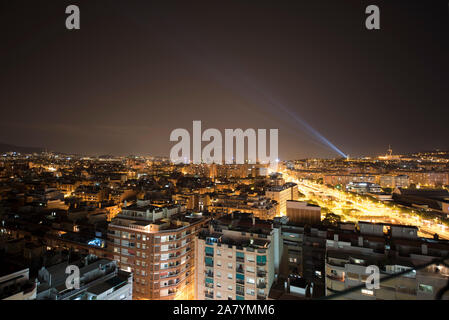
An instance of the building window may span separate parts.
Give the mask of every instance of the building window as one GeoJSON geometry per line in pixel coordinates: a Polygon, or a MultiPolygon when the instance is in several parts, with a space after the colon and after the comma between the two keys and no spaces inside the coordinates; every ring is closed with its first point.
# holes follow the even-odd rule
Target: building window
{"type": "Polygon", "coordinates": [[[209,257],[205,257],[205,265],[211,267],[213,267],[214,266],[213,261],[213,259],[209,257]]]}
{"type": "Polygon", "coordinates": [[[254,267],[247,266],[246,269],[247,272],[254,273],[255,271],[254,267]]]}
{"type": "Polygon", "coordinates": [[[418,288],[420,292],[427,293],[433,293],[433,286],[429,285],[421,284],[420,283],[418,288]]]}
{"type": "Polygon", "coordinates": [[[374,293],[372,290],[364,289],[363,290],[362,288],[361,293],[365,295],[371,295],[371,297],[374,293]]]}
{"type": "Polygon", "coordinates": [[[214,248],[210,247],[205,246],[207,247],[205,247],[205,252],[206,256],[210,256],[213,257],[214,253],[214,248]]]}

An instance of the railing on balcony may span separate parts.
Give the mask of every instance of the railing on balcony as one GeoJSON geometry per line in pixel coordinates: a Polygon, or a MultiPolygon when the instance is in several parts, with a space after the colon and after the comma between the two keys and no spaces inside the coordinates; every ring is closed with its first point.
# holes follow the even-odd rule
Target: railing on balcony
{"type": "Polygon", "coordinates": [[[211,293],[205,292],[205,297],[207,298],[209,298],[213,299],[213,294],[211,293]]]}
{"type": "Polygon", "coordinates": [[[174,277],[180,274],[180,272],[176,272],[174,273],[169,273],[166,275],[162,275],[161,274],[160,279],[171,278],[169,277],[174,277]]]}
{"type": "Polygon", "coordinates": [[[340,276],[332,275],[327,274],[326,277],[331,280],[337,281],[344,282],[345,278],[344,280],[344,277],[340,276]]]}

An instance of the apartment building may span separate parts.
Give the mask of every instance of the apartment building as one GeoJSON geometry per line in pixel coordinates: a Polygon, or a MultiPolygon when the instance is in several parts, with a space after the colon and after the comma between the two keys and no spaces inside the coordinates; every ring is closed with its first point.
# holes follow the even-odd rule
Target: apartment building
{"type": "Polygon", "coordinates": [[[195,243],[194,239],[197,232],[209,219],[199,214],[191,214],[187,213],[184,206],[170,204],[157,206],[151,204],[147,201],[138,201],[135,205],[124,208],[110,224],[108,230],[109,245],[112,249],[114,260],[118,261],[121,269],[134,274],[134,289],[133,296],[137,299],[193,299],[194,295],[195,243]]]}
{"type": "Polygon", "coordinates": [[[410,185],[409,178],[407,175],[380,175],[378,178],[379,184],[381,187],[386,188],[407,187],[410,185]]]}
{"type": "Polygon", "coordinates": [[[279,276],[285,279],[298,279],[305,282],[307,286],[313,288],[310,293],[313,298],[318,298],[325,295],[324,282],[325,266],[324,266],[326,247],[326,242],[328,231],[326,227],[319,225],[314,227],[304,224],[291,223],[287,217],[283,217],[275,222],[275,227],[280,229],[280,234],[279,253],[280,257],[279,276]]]}
{"type": "Polygon", "coordinates": [[[257,217],[261,219],[273,219],[279,211],[279,204],[273,201],[269,198],[265,196],[239,196],[219,195],[212,200],[212,205],[207,208],[211,212],[221,214],[227,214],[238,211],[252,214],[257,217]]]}
{"type": "Polygon", "coordinates": [[[0,269],[0,300],[33,300],[36,298],[37,288],[36,283],[30,280],[29,275],[29,268],[22,268],[18,266],[9,267],[9,268],[4,267],[0,269]]]}
{"type": "Polygon", "coordinates": [[[274,228],[272,221],[261,220],[249,214],[241,213],[229,214],[212,221],[208,228],[203,228],[198,234],[196,241],[196,299],[217,300],[262,300],[266,299],[275,277],[275,269],[280,264],[277,255],[279,239],[278,229],[274,228]]]}
{"type": "MultiPolygon", "coordinates": [[[[424,268],[419,267],[425,264],[449,254],[449,242],[417,238],[417,227],[409,226],[366,223],[359,222],[360,232],[355,232],[334,234],[332,238],[328,239],[326,245],[325,279],[326,287],[326,295],[338,299],[393,300],[421,300],[434,299],[439,289],[445,287],[449,278],[449,268],[441,264],[432,264],[424,268]],[[366,284],[369,274],[367,267],[372,265],[377,266],[380,272],[380,289],[362,288],[356,291],[345,293],[346,289],[356,286],[366,284]],[[381,280],[386,277],[402,271],[406,271],[402,275],[386,280],[381,280]]],[[[449,299],[449,295],[445,294],[442,299],[449,299]]]]}
{"type": "Polygon", "coordinates": [[[118,269],[116,261],[108,259],[99,259],[94,256],[86,256],[82,260],[71,263],[65,262],[46,268],[42,267],[38,274],[38,287],[37,300],[132,300],[132,289],[133,285],[132,274],[118,269]],[[66,281],[69,275],[65,273],[68,265],[73,265],[78,267],[79,273],[79,288],[67,288],[66,281]]]}
{"type": "Polygon", "coordinates": [[[321,223],[321,209],[319,206],[311,204],[306,202],[290,200],[287,200],[286,204],[287,212],[286,211],[290,223],[303,224],[307,223],[313,225],[321,223]]]}
{"type": "Polygon", "coordinates": [[[298,200],[299,194],[297,185],[294,183],[286,183],[281,186],[275,186],[267,189],[265,194],[267,198],[271,199],[276,201],[279,205],[277,209],[277,215],[286,215],[287,211],[287,200],[298,200]]]}

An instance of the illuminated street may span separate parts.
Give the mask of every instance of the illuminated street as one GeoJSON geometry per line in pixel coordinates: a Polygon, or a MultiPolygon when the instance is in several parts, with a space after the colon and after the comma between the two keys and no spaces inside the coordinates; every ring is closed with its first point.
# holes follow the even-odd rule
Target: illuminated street
{"type": "Polygon", "coordinates": [[[425,220],[420,217],[410,209],[396,205],[390,207],[379,201],[375,202],[366,198],[333,188],[304,179],[298,180],[286,171],[283,171],[286,181],[297,183],[299,191],[305,195],[306,200],[310,200],[314,201],[320,206],[340,216],[343,221],[368,221],[376,223],[388,223],[417,226],[419,229],[419,236],[430,238],[436,233],[443,239],[449,239],[449,231],[447,227],[433,220],[425,220]]]}

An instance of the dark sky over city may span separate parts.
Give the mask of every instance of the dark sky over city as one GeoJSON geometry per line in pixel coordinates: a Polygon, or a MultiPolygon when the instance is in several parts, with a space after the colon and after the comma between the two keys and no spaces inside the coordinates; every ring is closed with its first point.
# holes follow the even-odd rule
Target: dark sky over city
{"type": "Polygon", "coordinates": [[[61,152],[91,154],[115,154],[168,155],[173,142],[169,141],[170,132],[176,128],[187,128],[191,133],[193,120],[201,120],[204,128],[254,128],[279,128],[279,154],[282,159],[313,157],[337,157],[336,148],[352,156],[384,154],[390,143],[395,154],[449,147],[449,29],[447,1],[248,1],[110,1],[100,0],[78,1],[40,1],[2,0],[0,4],[0,102],[2,113],[0,120],[0,142],[24,146],[42,147],[61,152]],[[70,4],[79,5],[81,13],[81,30],[65,29],[65,7],[70,4]],[[381,30],[365,29],[365,7],[376,3],[380,8],[381,30]]]}

